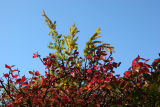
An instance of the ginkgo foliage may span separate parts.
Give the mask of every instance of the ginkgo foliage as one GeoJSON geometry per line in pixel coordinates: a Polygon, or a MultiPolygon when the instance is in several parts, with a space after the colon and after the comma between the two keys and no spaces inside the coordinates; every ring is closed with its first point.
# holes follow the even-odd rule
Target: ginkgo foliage
{"type": "Polygon", "coordinates": [[[53,49],[53,53],[49,53],[49,55],[43,58],[37,53],[33,53],[33,58],[38,58],[42,63],[45,67],[45,75],[41,75],[41,73],[37,70],[29,71],[30,77],[26,79],[26,76],[20,76],[20,70],[16,69],[12,66],[5,64],[5,68],[9,71],[3,74],[3,76],[0,81],[0,85],[1,93],[0,98],[1,106],[14,107],[53,107],[71,107],[83,107],[81,106],[88,107],[107,107],[140,106],[159,107],[160,103],[160,58],[155,59],[152,64],[147,64],[148,60],[144,59],[139,56],[133,60],[131,67],[126,71],[125,71],[123,76],[117,75],[114,74],[117,67],[119,67],[121,63],[114,62],[114,58],[112,56],[114,49],[110,44],[103,43],[102,41],[96,40],[100,37],[100,27],[95,31],[87,43],[85,48],[83,51],[84,56],[80,56],[78,50],[78,46],[77,42],[78,38],[77,34],[79,31],[74,23],[69,29],[69,34],[67,35],[59,34],[56,28],[56,22],[52,23],[52,22],[47,16],[44,10],[42,15],[45,19],[45,21],[50,30],[49,34],[53,40],[49,44],[48,48],[53,49]]]}

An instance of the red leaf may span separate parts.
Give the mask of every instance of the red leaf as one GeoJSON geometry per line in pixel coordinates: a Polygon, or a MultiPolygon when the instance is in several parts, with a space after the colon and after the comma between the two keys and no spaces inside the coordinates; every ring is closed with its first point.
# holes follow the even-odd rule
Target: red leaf
{"type": "Polygon", "coordinates": [[[71,61],[73,60],[73,57],[69,57],[68,60],[71,61]]]}
{"type": "Polygon", "coordinates": [[[47,61],[47,58],[43,58],[43,61],[47,61]]]}
{"type": "Polygon", "coordinates": [[[139,60],[141,59],[139,55],[138,56],[138,57],[133,60],[132,63],[132,67],[134,70],[139,60]]]}
{"type": "Polygon", "coordinates": [[[46,70],[45,73],[46,78],[48,75],[46,70]]]}
{"type": "Polygon", "coordinates": [[[33,54],[33,58],[36,58],[41,56],[37,53],[39,52],[33,54]]]}
{"type": "Polygon", "coordinates": [[[126,78],[130,76],[131,72],[127,71],[125,71],[123,78],[126,78]]]}
{"type": "Polygon", "coordinates": [[[0,85],[0,88],[2,88],[4,87],[0,85]]]}
{"type": "Polygon", "coordinates": [[[154,62],[157,63],[159,59],[155,59],[154,62]]]}
{"type": "Polygon", "coordinates": [[[158,59],[154,59],[153,64],[152,62],[152,66],[155,65],[157,65],[160,60],[159,57],[158,59]]]}
{"type": "Polygon", "coordinates": [[[4,77],[9,77],[9,74],[6,73],[5,75],[4,73],[4,77]]]}
{"type": "Polygon", "coordinates": [[[87,72],[90,73],[93,71],[90,69],[88,69],[87,72]]]}
{"type": "Polygon", "coordinates": [[[93,58],[89,55],[86,57],[89,59],[93,58]]]}
{"type": "Polygon", "coordinates": [[[19,70],[15,69],[10,72],[13,72],[17,71],[19,70]]]}
{"type": "Polygon", "coordinates": [[[5,63],[5,68],[6,68],[10,69],[11,67],[6,64],[5,63]]]}
{"type": "Polygon", "coordinates": [[[31,71],[28,72],[31,74],[33,74],[33,72],[31,71]]]}
{"type": "Polygon", "coordinates": [[[26,78],[24,75],[21,79],[21,82],[23,82],[27,79],[26,78]]]}
{"type": "Polygon", "coordinates": [[[14,75],[14,78],[17,78],[18,76],[19,75],[14,75]]]}
{"type": "Polygon", "coordinates": [[[36,71],[35,74],[37,76],[39,76],[39,71],[36,71]]]}

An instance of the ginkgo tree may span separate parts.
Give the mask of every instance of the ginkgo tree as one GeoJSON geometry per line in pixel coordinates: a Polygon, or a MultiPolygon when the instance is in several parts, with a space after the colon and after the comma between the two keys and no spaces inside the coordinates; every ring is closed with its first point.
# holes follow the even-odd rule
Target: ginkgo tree
{"type": "Polygon", "coordinates": [[[73,24],[69,29],[69,34],[65,35],[59,34],[56,28],[56,22],[53,23],[47,16],[44,11],[42,15],[45,19],[45,21],[50,30],[49,34],[53,40],[49,44],[48,48],[53,49],[53,53],[49,53],[49,55],[43,58],[37,53],[33,53],[33,58],[39,58],[43,65],[45,65],[45,75],[41,75],[39,71],[29,71],[31,78],[26,78],[25,75],[21,77],[19,74],[20,70],[14,68],[14,66],[5,65],[5,68],[10,71],[2,76],[7,80],[1,79],[0,82],[0,87],[2,91],[0,97],[0,99],[2,106],[14,107],[20,106],[25,107],[34,107],[53,106],[57,107],[62,106],[62,107],[67,106],[98,106],[96,107],[105,106],[119,107],[126,106],[160,106],[160,58],[154,60],[154,61],[151,65],[147,64],[148,60],[144,59],[139,56],[133,60],[132,66],[125,72],[123,77],[120,77],[120,75],[115,75],[115,68],[119,67],[121,63],[114,62],[114,58],[112,56],[112,52],[114,52],[114,47],[97,40],[100,36],[100,29],[99,27],[86,44],[86,48],[82,51],[84,56],[80,56],[78,50],[78,46],[77,42],[78,38],[77,34],[79,31],[77,27],[73,24]]]}

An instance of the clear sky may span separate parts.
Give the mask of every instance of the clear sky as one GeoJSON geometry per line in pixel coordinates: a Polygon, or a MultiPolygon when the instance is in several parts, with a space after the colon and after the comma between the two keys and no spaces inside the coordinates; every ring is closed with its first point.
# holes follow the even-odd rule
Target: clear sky
{"type": "Polygon", "coordinates": [[[160,0],[0,0],[0,65],[0,76],[7,71],[4,67],[5,64],[11,65],[15,65],[20,70],[22,75],[27,74],[29,70],[38,70],[42,73],[44,67],[40,61],[40,60],[32,58],[33,53],[38,51],[44,58],[49,52],[53,52],[46,47],[51,40],[48,35],[49,29],[45,24],[44,19],[41,15],[43,9],[44,9],[49,18],[57,22],[57,28],[58,32],[64,34],[68,34],[69,30],[68,31],[69,26],[75,22],[80,31],[78,43],[79,43],[79,50],[82,54],[82,51],[85,46],[85,44],[99,26],[101,28],[102,36],[99,40],[102,40],[110,44],[115,47],[116,54],[114,52],[115,61],[122,62],[121,66],[115,71],[119,74],[121,74],[128,69],[131,65],[133,59],[139,55],[144,58],[151,59],[152,62],[154,58],[157,58],[160,51],[160,0]]]}

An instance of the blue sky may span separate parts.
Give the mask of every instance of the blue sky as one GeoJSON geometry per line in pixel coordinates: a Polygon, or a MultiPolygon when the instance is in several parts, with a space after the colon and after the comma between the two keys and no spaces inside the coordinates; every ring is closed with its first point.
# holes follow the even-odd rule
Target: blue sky
{"type": "Polygon", "coordinates": [[[85,46],[85,44],[99,26],[101,28],[102,36],[99,40],[102,40],[110,44],[115,47],[116,54],[114,52],[115,61],[122,62],[121,66],[115,71],[119,74],[121,74],[128,69],[131,65],[133,59],[139,55],[144,58],[151,59],[150,64],[153,59],[158,57],[158,53],[160,52],[160,11],[160,0],[9,0],[1,0],[0,5],[0,51],[0,76],[7,71],[4,67],[5,64],[14,65],[21,70],[21,75],[28,75],[28,70],[39,70],[41,73],[44,72],[44,67],[40,61],[40,60],[32,58],[33,53],[38,51],[44,58],[49,52],[53,52],[46,47],[51,40],[48,35],[49,29],[45,24],[44,19],[41,15],[43,9],[44,9],[49,18],[57,22],[57,29],[60,33],[64,34],[68,34],[69,30],[68,31],[69,26],[75,22],[80,31],[78,34],[79,38],[78,42],[79,44],[79,50],[82,54],[82,51],[85,46]]]}

